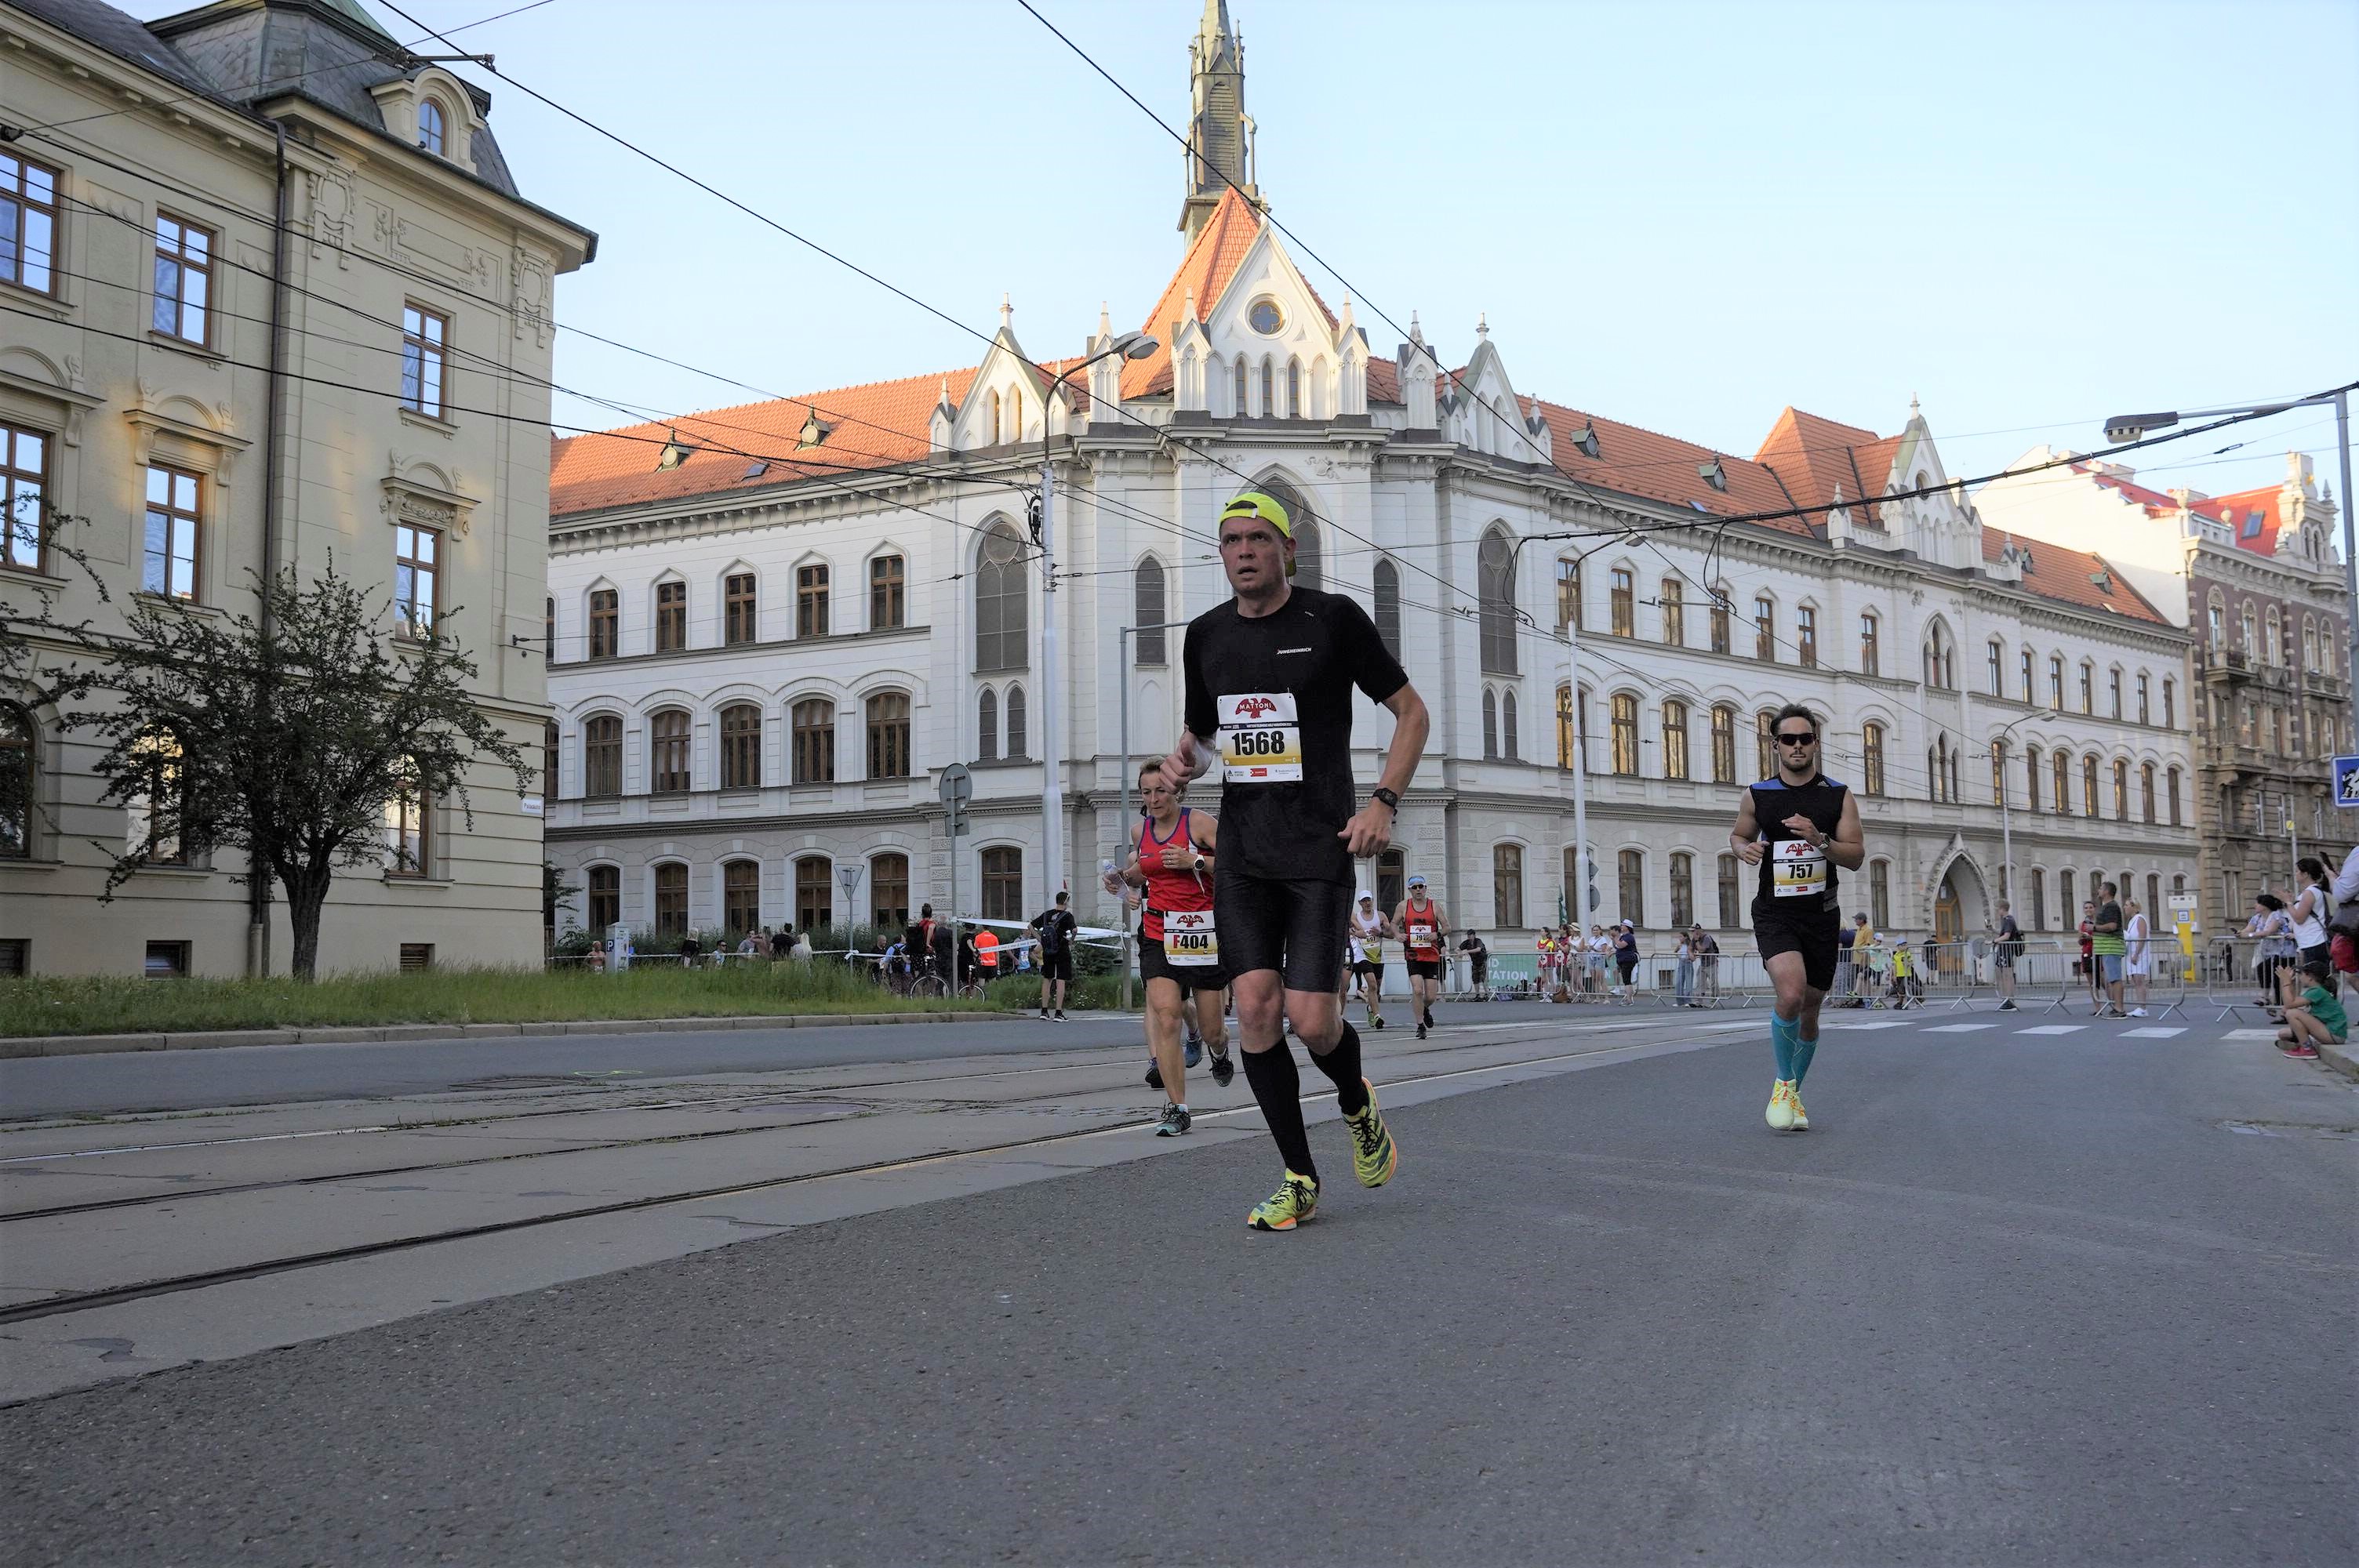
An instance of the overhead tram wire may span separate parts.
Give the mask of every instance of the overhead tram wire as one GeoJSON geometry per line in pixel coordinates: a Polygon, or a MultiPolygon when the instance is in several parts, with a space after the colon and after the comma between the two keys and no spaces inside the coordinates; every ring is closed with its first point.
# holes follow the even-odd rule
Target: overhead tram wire
{"type": "MultiPolygon", "coordinates": [[[[100,120],[192,103],[222,103],[221,100],[210,92],[187,93],[158,99],[149,99],[124,107],[22,128],[24,135],[30,135],[92,123],[100,120]]],[[[448,29],[452,34],[470,30],[552,4],[555,0],[530,0],[527,3],[448,29]]],[[[330,71],[350,70],[360,61],[341,61],[287,75],[270,77],[265,85],[276,89],[330,71]]],[[[421,38],[397,47],[408,54],[428,39],[421,38]]],[[[448,36],[437,34],[446,43],[450,42],[448,36]]]]}

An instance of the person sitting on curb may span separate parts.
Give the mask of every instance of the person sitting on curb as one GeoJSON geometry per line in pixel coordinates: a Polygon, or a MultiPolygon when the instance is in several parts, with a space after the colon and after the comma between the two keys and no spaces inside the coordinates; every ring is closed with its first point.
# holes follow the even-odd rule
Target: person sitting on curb
{"type": "Polygon", "coordinates": [[[2308,986],[2298,998],[2288,998],[2285,1010],[2286,1027],[2277,1033],[2277,1048],[2288,1057],[2316,1059],[2320,1044],[2343,1044],[2348,1033],[2347,1015],[2332,986],[2332,968],[2324,961],[2312,961],[2303,968],[2308,986]]]}

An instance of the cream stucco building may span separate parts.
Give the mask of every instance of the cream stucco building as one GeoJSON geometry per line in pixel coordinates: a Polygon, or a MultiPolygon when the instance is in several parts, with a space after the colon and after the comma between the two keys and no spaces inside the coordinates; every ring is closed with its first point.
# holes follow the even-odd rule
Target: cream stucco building
{"type": "MultiPolygon", "coordinates": [[[[0,588],[19,607],[46,585],[67,615],[113,616],[31,524],[45,502],[68,519],[59,543],[82,551],[116,596],[150,592],[199,617],[251,608],[250,572],[327,560],[411,615],[441,615],[479,662],[481,705],[536,754],[547,708],[541,633],[553,283],[592,254],[593,235],[522,197],[488,125],[485,95],[404,51],[353,0],[227,0],[144,25],[95,0],[9,0],[0,5],[0,409],[12,533],[0,588]]],[[[34,807],[0,831],[0,964],[46,972],[240,974],[288,953],[283,915],[257,933],[236,856],[147,867],[101,904],[104,869],[130,829],[122,807],[101,808],[83,750],[48,713],[0,709],[7,764],[29,770],[34,807]]],[[[372,868],[341,876],[322,925],[322,969],[388,968],[404,958],[537,963],[541,945],[541,797],[489,770],[477,781],[472,829],[438,807],[387,827],[421,849],[416,873],[372,868]]]]}
{"type": "MultiPolygon", "coordinates": [[[[1005,308],[995,343],[974,364],[560,442],[553,469],[549,605],[560,785],[550,813],[551,858],[586,892],[587,920],[678,929],[896,919],[927,900],[997,918],[1035,913],[1060,886],[1103,918],[1095,867],[1125,842],[1125,752],[1159,752],[1177,731],[1179,633],[1165,629],[1226,597],[1212,544],[1219,504],[1247,484],[1284,491],[1301,517],[1302,579],[1366,603],[1434,712],[1432,738],[1397,819],[1397,851],[1367,873],[1387,901],[1409,870],[1427,873],[1457,918],[1512,951],[1574,891],[1571,767],[1582,752],[1600,918],[1744,929],[1751,891],[1724,839],[1741,784],[1761,776],[1759,725],[1788,697],[1828,716],[1831,771],[1864,793],[1871,860],[1847,903],[1892,932],[1980,932],[1989,921],[2011,827],[2019,913],[2059,933],[2100,876],[2158,898],[2194,877],[2185,633],[2094,555],[1989,531],[1942,466],[1930,424],[1914,407],[1894,435],[1786,410],[1749,456],[1663,435],[1527,393],[1485,324],[1462,359],[1437,354],[1413,320],[1410,341],[1375,351],[1350,299],[1322,300],[1255,203],[1241,57],[1215,0],[1190,50],[1198,146],[1183,191],[1184,256],[1138,324],[1159,345],[1147,360],[1035,363],[1005,308]],[[935,779],[957,762],[977,781],[971,836],[946,838],[935,779]],[[1027,517],[1045,445],[1056,477],[1051,577],[1027,517]],[[1043,864],[1049,746],[1065,777],[1060,858],[1043,864]],[[1044,747],[1043,697],[1060,711],[1044,747]]],[[[1061,306],[1068,346],[1097,353],[1117,341],[1107,312],[1061,306]]],[[[1370,706],[1355,718],[1360,777],[1372,782],[1390,721],[1370,706]]]]}

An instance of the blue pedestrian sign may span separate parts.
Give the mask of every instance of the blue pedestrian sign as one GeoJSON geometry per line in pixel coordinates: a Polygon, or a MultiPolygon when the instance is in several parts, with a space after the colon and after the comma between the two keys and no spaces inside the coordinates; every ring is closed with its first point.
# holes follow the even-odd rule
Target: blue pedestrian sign
{"type": "Polygon", "coordinates": [[[2332,761],[2334,801],[2341,807],[2359,807],[2359,756],[2339,756],[2332,761]]]}

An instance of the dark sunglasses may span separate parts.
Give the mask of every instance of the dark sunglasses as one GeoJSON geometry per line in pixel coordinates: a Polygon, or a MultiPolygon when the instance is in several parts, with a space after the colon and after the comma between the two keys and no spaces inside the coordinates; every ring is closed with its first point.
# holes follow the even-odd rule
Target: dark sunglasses
{"type": "Polygon", "coordinates": [[[1778,732],[1775,738],[1780,744],[1791,746],[1806,745],[1815,743],[1818,739],[1817,732],[1778,732]]]}

